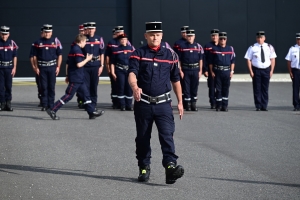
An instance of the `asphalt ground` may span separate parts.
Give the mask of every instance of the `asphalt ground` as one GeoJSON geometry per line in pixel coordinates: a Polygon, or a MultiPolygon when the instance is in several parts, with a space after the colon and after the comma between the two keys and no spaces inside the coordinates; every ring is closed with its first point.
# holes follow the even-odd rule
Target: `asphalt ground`
{"type": "MultiPolygon", "coordinates": [[[[133,113],[129,111],[123,112],[112,109],[109,95],[111,86],[105,81],[98,86],[98,108],[106,110],[104,115],[94,120],[89,120],[86,112],[77,108],[76,98],[58,111],[57,115],[62,118],[58,121],[54,121],[37,107],[37,90],[34,83],[22,82],[14,83],[13,90],[13,112],[0,112],[0,199],[38,199],[42,200],[97,199],[198,199],[212,200],[217,199],[289,199],[300,199],[300,112],[292,112],[292,88],[291,83],[271,82],[270,87],[269,112],[257,112],[254,107],[251,83],[232,83],[230,89],[228,113],[214,111],[209,108],[206,83],[200,83],[198,98],[199,112],[186,112],[180,122],[176,106],[175,96],[172,94],[176,127],[174,137],[179,164],[185,167],[185,175],[173,185],[165,185],[164,169],[161,164],[162,155],[155,125],[152,134],[152,154],[151,175],[149,183],[141,183],[137,182],[138,171],[137,162],[135,158],[135,125],[133,113]]],[[[59,82],[56,88],[56,99],[62,96],[66,88],[65,83],[59,82]]]]}

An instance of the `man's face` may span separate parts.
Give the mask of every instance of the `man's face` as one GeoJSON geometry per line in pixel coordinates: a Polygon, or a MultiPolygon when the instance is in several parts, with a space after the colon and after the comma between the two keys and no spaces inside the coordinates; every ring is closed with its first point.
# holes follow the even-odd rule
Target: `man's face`
{"type": "Polygon", "coordinates": [[[263,44],[266,38],[264,37],[266,36],[257,36],[256,39],[257,43],[262,44],[263,44]]]}
{"type": "Polygon", "coordinates": [[[94,36],[96,29],[97,28],[88,28],[87,31],[88,29],[88,33],[90,36],[94,36]]]}
{"type": "Polygon", "coordinates": [[[79,34],[85,34],[85,31],[83,30],[79,30],[79,34]]]}
{"type": "Polygon", "coordinates": [[[211,41],[216,42],[214,43],[218,43],[219,39],[219,35],[218,34],[214,34],[212,35],[211,36],[211,41]]]}
{"type": "Polygon", "coordinates": [[[116,37],[120,36],[118,35],[123,35],[124,33],[124,31],[117,31],[119,32],[115,32],[116,37]]]}
{"type": "Polygon", "coordinates": [[[127,38],[123,38],[121,39],[120,40],[120,44],[124,46],[127,44],[128,39],[127,38]]]}
{"type": "Polygon", "coordinates": [[[112,37],[115,38],[117,37],[116,33],[113,33],[112,37]]]}
{"type": "Polygon", "coordinates": [[[186,39],[186,32],[181,32],[181,34],[182,38],[186,39]]]}
{"type": "Polygon", "coordinates": [[[46,39],[50,39],[52,35],[52,31],[46,31],[48,32],[44,32],[44,36],[46,39]]]}
{"type": "Polygon", "coordinates": [[[160,45],[161,43],[162,38],[163,34],[162,32],[149,32],[144,34],[145,38],[146,39],[149,46],[153,46],[156,47],[160,45]]]}
{"type": "Polygon", "coordinates": [[[8,39],[9,35],[10,34],[6,34],[0,33],[1,39],[5,41],[8,39]]]}
{"type": "Polygon", "coordinates": [[[187,40],[190,44],[194,43],[195,37],[195,35],[187,35],[186,40],[187,38],[187,40]]]}
{"type": "Polygon", "coordinates": [[[226,45],[227,38],[219,38],[219,45],[226,45]]]}

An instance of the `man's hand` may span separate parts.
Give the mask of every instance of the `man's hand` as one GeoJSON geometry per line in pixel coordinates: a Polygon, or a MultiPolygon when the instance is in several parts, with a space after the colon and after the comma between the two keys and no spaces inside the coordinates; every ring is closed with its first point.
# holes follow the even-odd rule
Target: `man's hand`
{"type": "Polygon", "coordinates": [[[56,75],[57,77],[60,71],[60,67],[56,67],[56,75]]]}
{"type": "Polygon", "coordinates": [[[11,74],[13,78],[16,72],[16,68],[15,67],[13,68],[11,74]]]}
{"type": "Polygon", "coordinates": [[[142,92],[142,89],[137,87],[133,88],[132,87],[134,98],[136,101],[140,101],[142,92]]]}
{"type": "Polygon", "coordinates": [[[88,61],[92,60],[93,56],[93,54],[91,54],[87,53],[86,57],[87,61],[88,61]]]}
{"type": "Polygon", "coordinates": [[[232,70],[230,73],[230,78],[232,78],[234,73],[232,70]]]}
{"type": "Polygon", "coordinates": [[[178,110],[180,119],[181,120],[183,116],[183,107],[182,102],[179,102],[177,108],[178,106],[178,110]]]}
{"type": "Polygon", "coordinates": [[[117,76],[116,75],[114,72],[113,74],[111,74],[113,79],[116,81],[117,76]]]}
{"type": "Polygon", "coordinates": [[[99,68],[98,72],[98,76],[100,76],[103,70],[103,66],[99,68]]]}
{"type": "Polygon", "coordinates": [[[66,76],[65,81],[67,84],[69,83],[68,76],[66,76]]]}
{"type": "Polygon", "coordinates": [[[273,73],[273,71],[270,71],[270,79],[272,77],[273,73]]]}
{"type": "Polygon", "coordinates": [[[204,76],[207,77],[208,77],[208,72],[204,72],[204,76]]]}
{"type": "Polygon", "coordinates": [[[180,76],[182,80],[184,78],[184,74],[181,70],[180,72],[180,76]]]}
{"type": "Polygon", "coordinates": [[[252,70],[250,73],[250,77],[253,78],[254,76],[254,74],[252,70]]]}
{"type": "Polygon", "coordinates": [[[38,76],[40,73],[39,68],[36,68],[35,71],[38,76]]]}
{"type": "Polygon", "coordinates": [[[215,78],[215,73],[213,72],[211,72],[212,77],[215,78]]]}
{"type": "Polygon", "coordinates": [[[290,72],[290,76],[292,80],[294,77],[293,78],[293,74],[294,73],[290,72]]]}

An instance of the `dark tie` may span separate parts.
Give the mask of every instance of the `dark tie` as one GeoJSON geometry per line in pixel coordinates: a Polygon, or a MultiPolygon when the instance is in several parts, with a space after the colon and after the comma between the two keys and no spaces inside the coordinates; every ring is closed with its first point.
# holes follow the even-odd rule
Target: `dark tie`
{"type": "Polygon", "coordinates": [[[261,46],[261,62],[264,63],[265,61],[265,57],[264,53],[263,46],[261,46]]]}

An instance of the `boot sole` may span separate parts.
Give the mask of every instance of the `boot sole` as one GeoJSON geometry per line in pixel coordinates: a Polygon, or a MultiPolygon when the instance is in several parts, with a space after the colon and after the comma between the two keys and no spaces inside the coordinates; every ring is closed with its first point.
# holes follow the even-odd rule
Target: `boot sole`
{"type": "Polygon", "coordinates": [[[166,179],[166,184],[173,184],[175,183],[177,179],[181,178],[184,174],[184,168],[182,166],[178,165],[172,175],[172,179],[166,179]]]}

